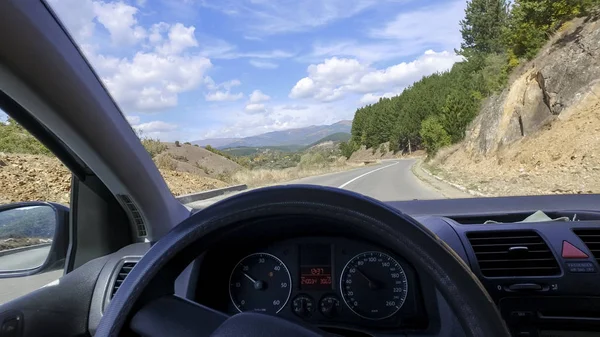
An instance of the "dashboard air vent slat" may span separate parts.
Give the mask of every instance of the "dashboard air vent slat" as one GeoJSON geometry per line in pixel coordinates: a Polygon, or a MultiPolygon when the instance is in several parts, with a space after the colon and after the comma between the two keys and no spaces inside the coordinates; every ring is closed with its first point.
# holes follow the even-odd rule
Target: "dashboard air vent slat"
{"type": "Polygon", "coordinates": [[[560,274],[560,268],[553,254],[545,242],[536,232],[528,230],[516,230],[512,231],[489,231],[471,232],[467,233],[467,237],[475,254],[482,274],[487,277],[543,276],[551,276],[560,274]]]}
{"type": "Polygon", "coordinates": [[[600,229],[574,229],[573,231],[584,243],[590,251],[596,260],[600,263],[600,229]]]}
{"type": "Polygon", "coordinates": [[[138,236],[143,237],[147,236],[147,232],[144,220],[140,212],[139,211],[137,205],[133,201],[128,195],[119,195],[121,200],[127,208],[128,211],[133,222],[136,227],[138,236]]]}
{"type": "Polygon", "coordinates": [[[136,264],[136,262],[124,262],[119,271],[115,279],[110,298],[112,299],[119,288],[127,276],[136,264]]]}

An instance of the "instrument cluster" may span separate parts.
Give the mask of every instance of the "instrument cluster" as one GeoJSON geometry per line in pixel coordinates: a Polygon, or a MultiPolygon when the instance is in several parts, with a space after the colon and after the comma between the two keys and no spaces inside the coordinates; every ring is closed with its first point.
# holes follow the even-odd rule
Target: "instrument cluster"
{"type": "Polygon", "coordinates": [[[301,320],[322,327],[333,326],[371,328],[388,330],[424,328],[427,323],[419,281],[414,269],[404,260],[372,245],[347,239],[326,237],[311,237],[286,240],[257,247],[242,247],[234,253],[225,248],[210,252],[203,258],[199,272],[196,300],[215,309],[234,314],[240,312],[258,312],[301,320]]]}

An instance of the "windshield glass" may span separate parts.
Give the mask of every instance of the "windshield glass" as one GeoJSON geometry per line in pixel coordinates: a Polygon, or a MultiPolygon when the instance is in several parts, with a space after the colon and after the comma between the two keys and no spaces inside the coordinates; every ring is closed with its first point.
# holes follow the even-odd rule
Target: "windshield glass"
{"type": "Polygon", "coordinates": [[[100,1],[90,0],[49,0],[50,4],[82,50],[133,127],[175,196],[239,185],[254,187],[288,182],[318,184],[348,189],[386,201],[486,196],[592,193],[600,192],[600,65],[598,0],[565,1],[543,0],[400,1],[372,0],[284,1],[244,0],[100,1]]]}

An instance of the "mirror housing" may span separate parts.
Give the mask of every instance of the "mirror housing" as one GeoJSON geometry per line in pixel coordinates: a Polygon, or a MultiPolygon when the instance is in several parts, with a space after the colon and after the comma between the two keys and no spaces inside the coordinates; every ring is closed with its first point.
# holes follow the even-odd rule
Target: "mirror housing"
{"type": "Polygon", "coordinates": [[[54,212],[55,218],[55,224],[54,231],[51,242],[5,250],[0,250],[0,260],[3,256],[33,249],[32,247],[44,247],[44,245],[50,246],[46,259],[39,265],[34,267],[11,270],[3,270],[0,264],[0,278],[10,278],[28,276],[60,269],[64,268],[69,244],[69,208],[61,204],[49,202],[20,202],[4,205],[0,205],[0,218],[2,213],[12,210],[23,209],[43,206],[51,208],[54,212]]]}

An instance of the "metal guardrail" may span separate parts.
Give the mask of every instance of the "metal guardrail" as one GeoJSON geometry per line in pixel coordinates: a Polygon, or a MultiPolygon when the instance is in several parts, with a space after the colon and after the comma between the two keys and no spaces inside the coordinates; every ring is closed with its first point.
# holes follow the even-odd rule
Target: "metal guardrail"
{"type": "Polygon", "coordinates": [[[231,192],[245,190],[249,187],[243,183],[242,185],[238,185],[217,189],[195,193],[179,196],[175,198],[183,204],[188,204],[195,201],[207,199],[211,198],[231,192]]]}
{"type": "Polygon", "coordinates": [[[45,246],[49,246],[53,243],[49,242],[51,243],[46,243],[21,247],[5,250],[0,251],[0,256],[3,256],[12,254],[24,251],[40,248],[45,246]]]}

